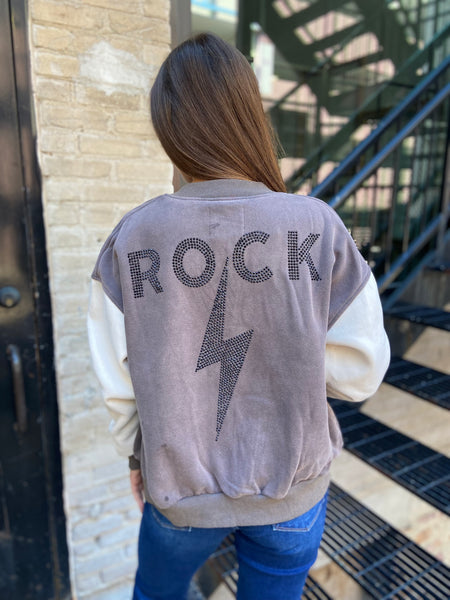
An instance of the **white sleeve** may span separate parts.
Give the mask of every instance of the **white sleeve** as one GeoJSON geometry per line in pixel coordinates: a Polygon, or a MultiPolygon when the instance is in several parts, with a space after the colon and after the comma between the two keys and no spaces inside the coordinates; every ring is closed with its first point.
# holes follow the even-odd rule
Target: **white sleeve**
{"type": "Polygon", "coordinates": [[[134,393],[128,365],[125,331],[124,315],[108,297],[104,292],[100,282],[92,280],[91,285],[88,318],[88,334],[93,366],[101,386],[104,401],[112,417],[110,428],[116,449],[120,455],[129,457],[133,454],[133,445],[139,423],[134,393]]]}
{"type": "Polygon", "coordinates": [[[326,339],[326,353],[325,358],[327,391],[327,395],[334,398],[358,402],[366,399],[375,393],[382,381],[390,362],[390,350],[388,338],[384,329],[382,308],[375,279],[372,273],[366,285],[329,330],[326,339]]]}

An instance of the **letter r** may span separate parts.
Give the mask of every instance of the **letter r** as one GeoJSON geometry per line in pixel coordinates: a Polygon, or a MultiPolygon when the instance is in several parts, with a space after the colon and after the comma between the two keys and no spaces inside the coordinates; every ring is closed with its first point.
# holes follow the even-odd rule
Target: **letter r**
{"type": "Polygon", "coordinates": [[[144,297],[144,290],[143,283],[145,280],[149,281],[156,293],[162,293],[163,289],[156,275],[158,273],[160,266],[160,256],[155,250],[151,249],[142,250],[128,253],[129,266],[132,283],[134,298],[140,298],[144,297]],[[141,272],[140,260],[148,257],[152,261],[150,269],[141,272]]]}

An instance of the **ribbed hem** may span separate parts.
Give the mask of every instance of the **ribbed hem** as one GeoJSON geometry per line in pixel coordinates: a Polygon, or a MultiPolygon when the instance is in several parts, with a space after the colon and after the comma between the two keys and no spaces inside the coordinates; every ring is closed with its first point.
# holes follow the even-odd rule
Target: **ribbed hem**
{"type": "Polygon", "coordinates": [[[209,528],[265,525],[278,523],[290,520],[306,512],[321,500],[328,489],[330,477],[328,473],[314,479],[300,483],[291,488],[287,496],[280,500],[261,495],[244,496],[236,499],[231,498],[222,493],[194,496],[182,499],[173,506],[167,509],[156,508],[177,527],[194,527],[209,528]]]}
{"type": "Polygon", "coordinates": [[[215,180],[209,180],[191,183],[185,185],[171,196],[175,197],[197,199],[207,198],[216,200],[234,198],[235,199],[269,193],[273,193],[264,183],[246,180],[236,179],[219,179],[215,180]]]}

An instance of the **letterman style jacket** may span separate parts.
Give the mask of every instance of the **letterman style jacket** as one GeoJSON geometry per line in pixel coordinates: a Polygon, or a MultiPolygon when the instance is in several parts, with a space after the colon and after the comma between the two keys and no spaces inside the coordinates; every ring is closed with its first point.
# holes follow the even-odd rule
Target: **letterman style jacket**
{"type": "Polygon", "coordinates": [[[88,327],[93,363],[112,419],[111,430],[118,452],[125,457],[133,454],[140,461],[147,499],[177,526],[220,527],[269,524],[289,520],[309,510],[327,492],[330,464],[343,445],[337,421],[327,402],[327,396],[360,402],[377,391],[391,358],[376,284],[369,268],[337,214],[320,199],[270,191],[263,183],[238,180],[215,180],[187,184],[176,193],[162,195],[135,208],[120,221],[103,246],[93,272],[88,327]]]}

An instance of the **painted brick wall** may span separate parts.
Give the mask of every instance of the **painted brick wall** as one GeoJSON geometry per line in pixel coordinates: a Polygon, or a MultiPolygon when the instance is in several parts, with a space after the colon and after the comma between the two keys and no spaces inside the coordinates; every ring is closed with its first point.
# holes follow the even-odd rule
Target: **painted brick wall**
{"type": "Polygon", "coordinates": [[[97,384],[90,367],[86,330],[89,277],[102,242],[123,214],[141,202],[171,188],[171,166],[155,138],[149,120],[148,95],[152,80],[170,45],[169,0],[29,0],[29,31],[39,159],[41,170],[53,315],[64,481],[64,488],[73,593],[74,598],[94,600],[128,600],[136,562],[136,539],[139,515],[129,492],[127,464],[115,455],[107,429],[109,420],[101,401],[97,384]]]}

